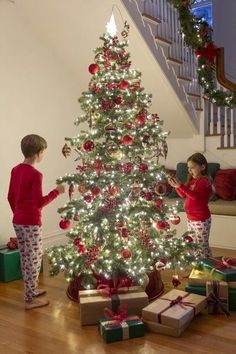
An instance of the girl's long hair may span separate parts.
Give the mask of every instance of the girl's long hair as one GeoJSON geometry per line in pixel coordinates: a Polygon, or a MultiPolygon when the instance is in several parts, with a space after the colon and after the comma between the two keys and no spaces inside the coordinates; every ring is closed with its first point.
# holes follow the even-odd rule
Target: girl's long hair
{"type": "MultiPolygon", "coordinates": [[[[200,153],[194,153],[194,154],[190,156],[187,160],[187,162],[191,161],[191,162],[195,163],[200,166],[205,166],[205,169],[200,173],[204,176],[206,176],[210,179],[208,168],[208,164],[206,159],[205,156],[200,153]]],[[[188,173],[187,180],[187,182],[188,184],[192,177],[190,173],[188,173]]]]}

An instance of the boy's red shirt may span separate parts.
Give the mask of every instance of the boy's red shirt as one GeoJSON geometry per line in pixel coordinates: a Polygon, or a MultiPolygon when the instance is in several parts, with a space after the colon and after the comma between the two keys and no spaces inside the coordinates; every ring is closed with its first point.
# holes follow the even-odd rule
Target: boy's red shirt
{"type": "Polygon", "coordinates": [[[190,221],[204,221],[208,219],[211,215],[209,210],[208,205],[212,192],[212,188],[209,177],[202,177],[199,179],[194,179],[193,177],[187,185],[182,185],[178,188],[176,188],[176,192],[178,193],[181,198],[186,198],[185,205],[185,209],[187,217],[190,221]]]}
{"type": "Polygon", "coordinates": [[[44,206],[48,204],[58,196],[59,192],[54,188],[48,195],[44,196],[42,194],[42,181],[43,175],[36,169],[32,165],[21,163],[12,169],[10,182],[8,194],[8,200],[14,215],[13,216],[13,223],[23,225],[42,225],[42,218],[41,211],[44,206]]]}

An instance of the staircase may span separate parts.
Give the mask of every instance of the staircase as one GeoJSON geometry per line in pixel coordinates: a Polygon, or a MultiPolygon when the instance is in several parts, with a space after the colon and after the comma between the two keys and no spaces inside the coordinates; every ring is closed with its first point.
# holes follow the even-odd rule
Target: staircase
{"type": "MultiPolygon", "coordinates": [[[[196,134],[204,134],[206,137],[219,136],[219,144],[218,149],[231,149],[236,148],[235,130],[236,124],[236,110],[225,107],[217,107],[215,103],[203,98],[201,86],[198,84],[197,75],[197,65],[195,53],[184,43],[184,36],[181,32],[178,11],[166,0],[121,0],[149,47],[151,52],[162,69],[166,77],[170,82],[188,114],[189,118],[196,129],[196,134]]],[[[217,82],[218,88],[223,91],[226,90],[217,82]]]]}

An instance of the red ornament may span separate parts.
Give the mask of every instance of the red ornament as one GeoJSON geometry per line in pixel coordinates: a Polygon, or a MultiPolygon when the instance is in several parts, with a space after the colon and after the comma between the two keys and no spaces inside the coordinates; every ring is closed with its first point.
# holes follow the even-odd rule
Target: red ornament
{"type": "Polygon", "coordinates": [[[91,203],[93,200],[93,196],[90,194],[88,194],[84,196],[84,198],[87,203],[91,203]]]}
{"type": "Polygon", "coordinates": [[[92,187],[91,192],[94,197],[98,196],[100,194],[101,190],[98,186],[94,186],[96,187],[92,187]]]}
{"type": "Polygon", "coordinates": [[[121,90],[125,90],[128,89],[129,85],[129,82],[125,80],[123,80],[119,83],[119,87],[121,90]]]}
{"type": "Polygon", "coordinates": [[[88,140],[84,142],[83,147],[85,151],[91,151],[93,150],[95,145],[94,145],[93,141],[89,140],[88,140]]]}
{"type": "Polygon", "coordinates": [[[157,200],[156,198],[153,202],[154,207],[159,211],[161,211],[163,207],[163,200],[159,198],[157,200]]]}
{"type": "Polygon", "coordinates": [[[147,172],[148,170],[148,165],[145,163],[140,163],[138,169],[139,167],[139,171],[142,172],[147,172]]]}
{"type": "Polygon", "coordinates": [[[68,229],[71,225],[71,224],[70,220],[61,220],[59,224],[60,228],[63,229],[68,229]]]}
{"type": "Polygon", "coordinates": [[[164,183],[160,182],[156,184],[154,188],[155,193],[158,195],[162,195],[166,194],[167,190],[167,185],[164,183]]]}
{"type": "Polygon", "coordinates": [[[138,125],[143,126],[145,125],[146,119],[146,115],[142,114],[138,116],[135,118],[135,121],[138,125]]]}
{"type": "Polygon", "coordinates": [[[134,167],[133,163],[129,162],[125,163],[124,163],[120,165],[119,166],[119,170],[126,173],[130,173],[133,172],[134,168],[134,167]]]}
{"type": "Polygon", "coordinates": [[[123,138],[121,139],[121,143],[124,145],[133,145],[134,141],[134,140],[131,136],[127,135],[123,136],[123,138]]]}
{"type": "Polygon", "coordinates": [[[176,215],[174,215],[169,218],[169,219],[172,224],[176,225],[180,223],[180,217],[176,215]]]}
{"type": "Polygon", "coordinates": [[[128,229],[123,227],[123,228],[120,229],[120,235],[125,238],[127,238],[129,235],[128,229]]]}
{"type": "Polygon", "coordinates": [[[93,75],[97,73],[98,71],[99,73],[100,68],[98,64],[93,64],[95,63],[91,64],[90,64],[88,69],[91,75],[92,74],[93,75]]]}
{"type": "Polygon", "coordinates": [[[187,235],[184,236],[184,241],[188,243],[189,243],[193,242],[193,238],[191,236],[187,235]]]}
{"type": "Polygon", "coordinates": [[[146,231],[143,231],[143,230],[139,232],[139,236],[142,238],[147,237],[147,235],[146,231]]]}
{"type": "Polygon", "coordinates": [[[73,242],[74,246],[78,247],[79,246],[81,242],[80,238],[75,238],[73,242]]]}
{"type": "Polygon", "coordinates": [[[152,199],[152,193],[148,192],[146,192],[146,196],[145,197],[147,201],[151,201],[152,199]]]}
{"type": "Polygon", "coordinates": [[[126,123],[125,125],[124,123],[124,128],[129,129],[135,129],[135,126],[134,125],[130,123],[126,123]]]}
{"type": "Polygon", "coordinates": [[[166,221],[162,220],[160,221],[158,221],[156,225],[157,229],[161,230],[165,230],[169,229],[169,225],[166,221]]]}
{"type": "Polygon", "coordinates": [[[122,98],[118,96],[118,97],[115,98],[115,102],[118,106],[119,105],[123,102],[122,98]]]}
{"type": "Polygon", "coordinates": [[[133,255],[132,254],[130,250],[131,249],[126,248],[122,250],[121,254],[123,258],[129,258],[133,255]]]}
{"type": "Polygon", "coordinates": [[[108,189],[108,193],[112,196],[116,195],[119,191],[119,190],[118,186],[114,185],[115,186],[109,186],[108,189]]]}
{"type": "Polygon", "coordinates": [[[178,275],[173,275],[172,279],[172,283],[175,288],[179,286],[178,285],[182,284],[181,283],[178,277],[178,275]]]}

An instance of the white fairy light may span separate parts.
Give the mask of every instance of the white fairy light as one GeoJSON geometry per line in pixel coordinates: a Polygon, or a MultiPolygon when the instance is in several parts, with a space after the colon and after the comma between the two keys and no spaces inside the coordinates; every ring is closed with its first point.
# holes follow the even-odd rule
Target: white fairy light
{"type": "Polygon", "coordinates": [[[107,33],[112,37],[114,37],[116,35],[117,31],[117,30],[114,17],[113,12],[112,14],[109,21],[106,26],[107,33]]]}

